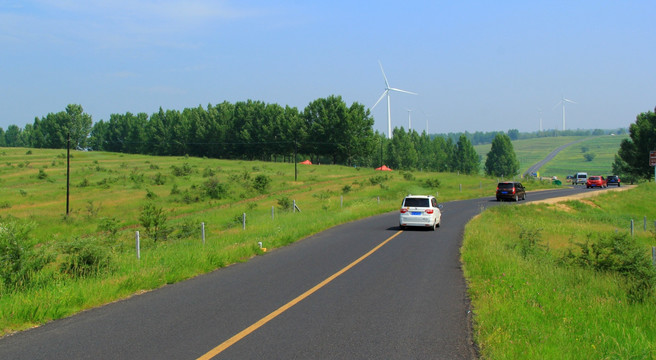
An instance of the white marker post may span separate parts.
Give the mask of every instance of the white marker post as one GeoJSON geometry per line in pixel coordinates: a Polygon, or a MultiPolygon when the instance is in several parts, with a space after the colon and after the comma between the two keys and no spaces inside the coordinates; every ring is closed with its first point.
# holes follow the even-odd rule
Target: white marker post
{"type": "Polygon", "coordinates": [[[136,231],[135,240],[136,238],[136,251],[137,259],[140,259],[140,240],[139,231],[136,231]]]}

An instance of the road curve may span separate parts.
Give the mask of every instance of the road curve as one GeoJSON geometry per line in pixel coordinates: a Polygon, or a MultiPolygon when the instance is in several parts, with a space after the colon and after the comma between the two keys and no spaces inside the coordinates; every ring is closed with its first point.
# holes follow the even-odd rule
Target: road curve
{"type": "MultiPolygon", "coordinates": [[[[465,223],[485,208],[500,204],[491,197],[444,203],[443,225],[436,231],[412,230],[398,231],[398,213],[389,213],[339,226],[288,246],[239,264],[54,322],[0,339],[0,359],[194,359],[204,357],[218,359],[332,359],[337,358],[360,359],[471,359],[477,356],[471,333],[470,307],[459,257],[465,223]],[[217,347],[245,331],[244,335],[217,353],[217,347]],[[317,289],[297,302],[293,302],[313,288],[317,289]],[[249,332],[245,330],[262,323],[249,332]]],[[[590,190],[565,188],[561,190],[528,192],[528,200],[535,200],[568,195],[590,190]]]]}

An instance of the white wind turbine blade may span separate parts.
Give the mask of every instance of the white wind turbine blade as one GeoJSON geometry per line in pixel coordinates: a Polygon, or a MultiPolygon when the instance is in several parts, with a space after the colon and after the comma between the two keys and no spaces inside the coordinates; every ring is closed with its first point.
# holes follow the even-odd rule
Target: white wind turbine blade
{"type": "Polygon", "coordinates": [[[562,101],[565,102],[574,103],[572,104],[577,104],[577,103],[569,99],[565,98],[563,98],[562,101]]]}
{"type": "Polygon", "coordinates": [[[386,88],[385,86],[385,88],[386,90],[390,88],[389,86],[388,79],[387,79],[383,69],[382,63],[381,63],[379,59],[379,65],[381,69],[382,74],[384,78],[386,88]]]}
{"type": "Polygon", "coordinates": [[[416,93],[412,92],[396,88],[389,88],[389,90],[405,93],[415,95],[419,95],[416,93]]]}
{"type": "Polygon", "coordinates": [[[371,108],[373,110],[382,99],[386,96],[389,91],[390,90],[385,90],[381,96],[377,101],[371,108]]]}

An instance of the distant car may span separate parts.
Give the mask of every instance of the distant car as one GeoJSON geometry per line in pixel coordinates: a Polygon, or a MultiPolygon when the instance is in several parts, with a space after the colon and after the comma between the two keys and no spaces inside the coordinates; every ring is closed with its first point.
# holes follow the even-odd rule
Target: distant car
{"type": "Polygon", "coordinates": [[[574,177],[573,182],[574,185],[581,184],[586,184],[587,180],[587,173],[583,172],[578,172],[580,173],[576,173],[574,177]]]}
{"type": "Polygon", "coordinates": [[[613,185],[617,185],[618,187],[622,186],[620,185],[621,181],[619,177],[615,175],[611,175],[606,178],[607,186],[613,185]]]}
{"type": "Polygon", "coordinates": [[[403,200],[402,205],[400,210],[399,225],[401,229],[405,229],[407,227],[419,227],[430,228],[434,231],[441,223],[441,213],[440,208],[442,207],[434,196],[428,195],[408,195],[403,200]]]}
{"type": "Polygon", "coordinates": [[[519,182],[499,182],[496,191],[496,197],[497,201],[508,200],[512,200],[517,201],[526,199],[526,191],[524,186],[519,182]]]}
{"type": "Polygon", "coordinates": [[[602,176],[589,176],[586,182],[586,187],[588,188],[597,187],[602,188],[606,188],[607,184],[606,179],[602,176]]]}

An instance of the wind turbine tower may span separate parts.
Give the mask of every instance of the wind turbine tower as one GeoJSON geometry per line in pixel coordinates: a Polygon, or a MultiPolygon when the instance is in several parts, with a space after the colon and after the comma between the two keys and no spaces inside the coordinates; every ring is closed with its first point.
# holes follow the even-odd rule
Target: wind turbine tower
{"type": "Polygon", "coordinates": [[[565,113],[565,103],[568,103],[577,104],[577,103],[569,99],[566,98],[565,99],[563,95],[560,102],[556,104],[556,106],[561,105],[562,107],[562,129],[563,131],[566,130],[565,113]]]}
{"type": "Polygon", "coordinates": [[[388,139],[391,139],[392,135],[391,134],[391,113],[390,96],[390,92],[393,91],[411,94],[414,95],[418,95],[417,93],[390,87],[382,66],[382,63],[379,61],[380,68],[385,82],[385,89],[383,93],[378,100],[372,107],[371,109],[375,108],[378,103],[385,97],[387,97],[387,108],[388,130],[388,139]]]}
{"type": "Polygon", "coordinates": [[[542,111],[539,107],[538,109],[539,117],[539,132],[542,132],[543,130],[542,112],[542,111]]]}
{"type": "Polygon", "coordinates": [[[407,109],[408,113],[408,131],[412,130],[411,129],[411,114],[412,110],[411,109],[407,109]]]}

